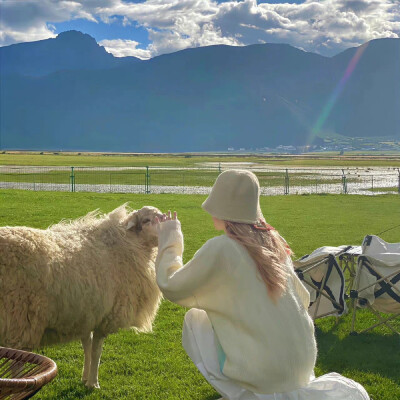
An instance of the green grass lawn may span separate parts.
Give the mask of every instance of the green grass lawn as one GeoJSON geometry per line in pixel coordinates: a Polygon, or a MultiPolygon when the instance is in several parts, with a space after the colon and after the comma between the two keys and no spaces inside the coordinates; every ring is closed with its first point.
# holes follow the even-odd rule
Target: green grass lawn
{"type": "MultiPolygon", "coordinates": [[[[59,368],[59,376],[34,398],[50,400],[72,399],[172,399],[211,400],[219,397],[197,370],[185,353],[181,345],[181,331],[185,309],[164,300],[157,316],[152,334],[136,334],[130,331],[122,331],[106,338],[99,375],[102,390],[93,392],[87,391],[80,382],[83,354],[80,343],[76,342],[60,346],[45,347],[41,352],[55,360],[59,368]]],[[[278,229],[291,245],[297,256],[301,256],[323,245],[360,244],[365,234],[375,234],[400,223],[400,197],[396,195],[374,196],[310,195],[306,196],[278,196],[261,198],[261,206],[267,221],[278,229]]],[[[188,261],[199,247],[208,239],[221,233],[214,230],[211,218],[200,207],[206,196],[194,195],[150,195],[36,192],[9,190],[0,190],[0,225],[25,225],[44,228],[65,218],[75,218],[97,208],[107,212],[125,202],[130,202],[132,207],[139,208],[145,205],[153,205],[164,211],[177,209],[185,239],[184,262],[188,261]]],[[[359,336],[349,336],[350,316],[346,315],[335,324],[335,317],[316,321],[316,330],[318,345],[317,375],[335,371],[356,380],[365,386],[373,400],[394,400],[400,398],[400,338],[384,327],[359,336]]],[[[400,227],[380,235],[387,242],[400,242],[400,227]]],[[[371,313],[363,312],[360,319],[360,326],[365,326],[372,317],[371,313]]]]}
{"type": "Polygon", "coordinates": [[[399,154],[387,156],[378,154],[369,156],[349,155],[341,156],[321,153],[306,155],[255,155],[217,155],[213,156],[207,155],[173,154],[153,155],[149,154],[137,155],[82,153],[49,153],[42,154],[38,152],[6,153],[0,155],[0,165],[24,165],[47,166],[167,166],[196,166],[200,163],[207,162],[250,162],[287,167],[296,166],[313,167],[317,166],[326,167],[351,167],[376,167],[380,166],[395,167],[400,167],[400,159],[399,154]]]}

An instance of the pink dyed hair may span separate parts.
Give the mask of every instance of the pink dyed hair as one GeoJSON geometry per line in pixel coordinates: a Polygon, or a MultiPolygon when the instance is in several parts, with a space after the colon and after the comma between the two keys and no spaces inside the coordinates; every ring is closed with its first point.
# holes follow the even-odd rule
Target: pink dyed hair
{"type": "Polygon", "coordinates": [[[292,251],[285,241],[274,228],[269,225],[261,218],[257,225],[228,221],[224,221],[227,235],[245,247],[257,266],[258,271],[266,286],[270,298],[275,302],[286,291],[287,275],[286,268],[284,267],[287,257],[292,256],[292,251]]]}

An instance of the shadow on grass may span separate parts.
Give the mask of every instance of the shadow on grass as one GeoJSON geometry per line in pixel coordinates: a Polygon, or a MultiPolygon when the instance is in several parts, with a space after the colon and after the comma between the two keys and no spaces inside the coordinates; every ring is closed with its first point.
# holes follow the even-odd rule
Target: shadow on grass
{"type": "Polygon", "coordinates": [[[335,327],[328,331],[324,331],[317,327],[316,330],[316,335],[318,346],[318,354],[317,365],[326,372],[340,372],[346,370],[357,370],[369,373],[374,373],[391,379],[400,383],[400,370],[398,367],[398,362],[400,355],[400,339],[397,334],[385,335],[373,332],[365,333],[356,336],[348,335],[343,338],[338,338],[335,327]]]}

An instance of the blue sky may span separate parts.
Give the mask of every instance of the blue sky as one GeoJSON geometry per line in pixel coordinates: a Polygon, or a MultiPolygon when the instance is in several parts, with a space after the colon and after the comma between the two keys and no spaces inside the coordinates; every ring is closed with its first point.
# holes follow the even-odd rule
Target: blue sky
{"type": "MultiPolygon", "coordinates": [[[[148,38],[148,33],[146,29],[135,23],[128,26],[123,26],[123,16],[119,15],[113,15],[115,22],[111,23],[105,23],[100,20],[96,22],[81,18],[56,23],[52,23],[55,27],[55,33],[59,33],[64,31],[73,29],[82,31],[94,37],[98,42],[106,39],[110,40],[115,39],[134,40],[140,43],[140,48],[146,48],[150,42],[148,38]]],[[[125,3],[143,3],[146,1],[140,0],[124,0],[125,3]]]]}
{"type": "Polygon", "coordinates": [[[105,39],[111,40],[115,39],[134,40],[141,44],[137,47],[146,48],[149,44],[148,31],[143,27],[136,24],[125,26],[122,23],[123,17],[115,15],[116,21],[111,24],[105,23],[101,21],[95,22],[80,18],[78,19],[56,23],[50,22],[56,28],[53,32],[58,33],[68,30],[78,30],[87,33],[93,37],[99,42],[105,39]]]}
{"type": "Polygon", "coordinates": [[[305,0],[301,1],[255,0],[145,0],[0,0],[0,46],[55,37],[62,31],[74,29],[90,34],[101,45],[117,57],[131,55],[145,59],[186,48],[220,44],[240,46],[257,43],[287,43],[304,50],[331,56],[347,48],[357,46],[371,39],[387,37],[400,37],[400,0],[305,0]]]}

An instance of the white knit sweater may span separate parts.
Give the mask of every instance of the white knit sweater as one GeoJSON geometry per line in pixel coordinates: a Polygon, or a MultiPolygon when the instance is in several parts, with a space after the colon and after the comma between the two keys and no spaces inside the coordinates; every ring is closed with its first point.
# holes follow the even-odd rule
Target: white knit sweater
{"type": "Polygon", "coordinates": [[[225,235],[218,236],[207,241],[195,254],[192,260],[183,266],[182,262],[183,246],[183,237],[179,220],[172,220],[161,223],[159,237],[159,248],[156,264],[157,282],[165,297],[171,301],[186,307],[195,307],[206,311],[226,358],[222,371],[224,375],[236,381],[244,387],[256,393],[274,393],[290,391],[305,385],[309,382],[316,360],[316,346],[313,323],[307,312],[309,301],[309,294],[296,275],[290,259],[287,264],[289,275],[287,290],[275,305],[269,297],[264,283],[258,273],[254,262],[245,248],[232,239],[225,235]]]}

